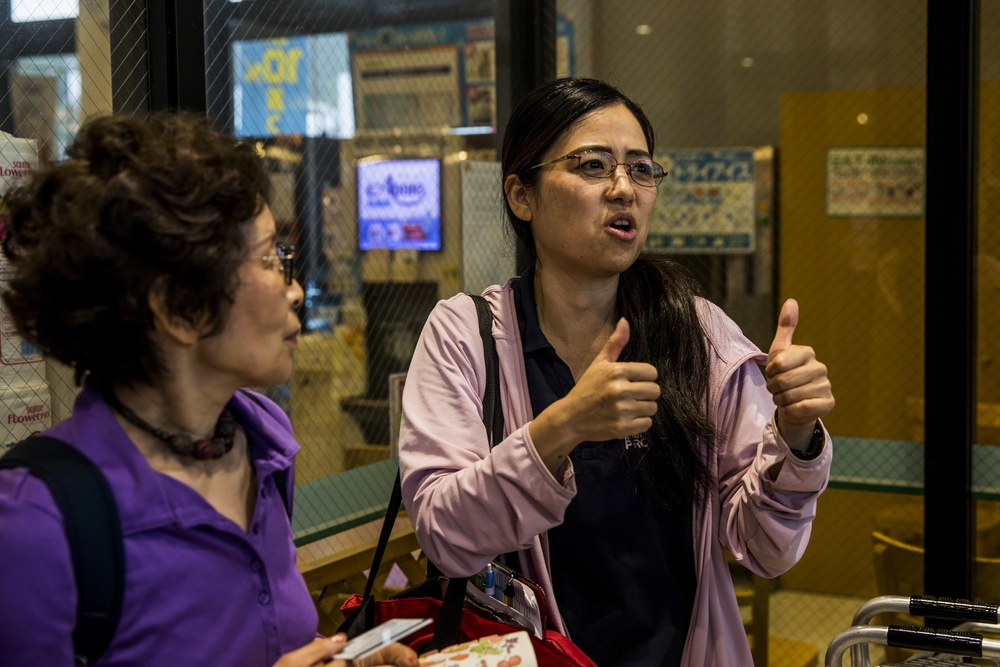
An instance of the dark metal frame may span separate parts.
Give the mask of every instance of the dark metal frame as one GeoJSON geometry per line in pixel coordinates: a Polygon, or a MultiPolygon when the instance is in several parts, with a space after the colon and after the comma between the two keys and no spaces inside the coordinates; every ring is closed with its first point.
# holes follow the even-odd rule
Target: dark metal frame
{"type": "MultiPolygon", "coordinates": [[[[505,126],[516,104],[538,85],[554,79],[556,74],[556,0],[497,0],[495,20],[496,60],[497,154],[501,155],[505,126]]],[[[516,251],[516,271],[521,274],[526,268],[526,253],[522,242],[518,239],[516,251]]]]}
{"type": "Polygon", "coordinates": [[[928,0],[926,167],[925,385],[925,591],[930,595],[971,598],[975,526],[972,492],[972,446],[976,433],[977,173],[980,1],[976,0],[928,0]]]}

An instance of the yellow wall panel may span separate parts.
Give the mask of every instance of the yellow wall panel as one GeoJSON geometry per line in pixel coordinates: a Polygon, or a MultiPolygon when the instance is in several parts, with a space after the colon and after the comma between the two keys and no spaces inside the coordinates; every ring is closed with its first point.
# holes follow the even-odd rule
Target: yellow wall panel
{"type": "Polygon", "coordinates": [[[924,227],[922,218],[858,218],[828,217],[826,209],[826,151],[832,147],[920,146],[925,142],[924,90],[921,86],[873,90],[796,93],[781,96],[779,191],[779,299],[794,297],[800,302],[801,318],[796,338],[815,347],[821,359],[828,365],[838,404],[826,422],[834,435],[908,440],[912,434],[912,416],[907,413],[905,397],[923,395],[923,323],[924,227]]]}

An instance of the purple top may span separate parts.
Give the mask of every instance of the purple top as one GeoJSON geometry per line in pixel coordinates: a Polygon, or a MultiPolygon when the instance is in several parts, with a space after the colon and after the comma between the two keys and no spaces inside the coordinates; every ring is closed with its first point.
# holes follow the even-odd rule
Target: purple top
{"type": "MultiPolygon", "coordinates": [[[[126,567],[124,603],[116,635],[96,666],[141,665],[148,667],[203,664],[217,666],[270,667],[286,652],[302,647],[316,637],[317,614],[297,566],[289,519],[273,478],[274,471],[291,468],[297,449],[286,414],[266,398],[258,397],[262,405],[237,392],[228,406],[248,434],[256,477],[257,499],[250,529],[246,532],[218,512],[187,485],[154,471],[120,428],[111,411],[95,390],[86,387],[77,398],[72,416],[45,432],[76,446],[102,468],[114,492],[122,522],[126,567]]],[[[61,516],[44,484],[21,469],[0,470],[0,652],[4,666],[73,665],[72,636],[76,610],[76,590],[61,516]]]]}

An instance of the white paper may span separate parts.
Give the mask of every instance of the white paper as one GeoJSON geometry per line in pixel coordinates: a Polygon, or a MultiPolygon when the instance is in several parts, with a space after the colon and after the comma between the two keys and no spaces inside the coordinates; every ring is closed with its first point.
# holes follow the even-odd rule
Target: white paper
{"type": "Polygon", "coordinates": [[[341,650],[333,657],[343,660],[353,660],[362,658],[394,642],[404,638],[430,623],[432,619],[420,618],[395,618],[373,628],[348,641],[341,650]]]}
{"type": "Polygon", "coordinates": [[[537,659],[529,635],[525,630],[514,633],[488,636],[420,656],[419,667],[537,667],[537,659]]]}

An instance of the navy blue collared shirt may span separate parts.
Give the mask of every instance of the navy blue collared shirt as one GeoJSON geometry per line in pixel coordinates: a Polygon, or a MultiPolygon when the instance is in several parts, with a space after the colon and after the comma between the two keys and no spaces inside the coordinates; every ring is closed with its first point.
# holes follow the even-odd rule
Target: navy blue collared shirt
{"type": "MultiPolygon", "coordinates": [[[[573,640],[601,667],[628,666],[642,667],[679,665],[692,613],[696,581],[691,507],[670,511],[658,503],[648,484],[628,464],[636,458],[625,455],[626,447],[650,446],[648,437],[602,442],[583,442],[569,454],[575,470],[577,494],[568,507],[562,524],[548,532],[553,584],[560,610],[573,640]]],[[[513,291],[524,355],[529,393],[534,416],[569,393],[575,384],[572,374],[540,330],[531,271],[516,282],[513,291]]]]}

